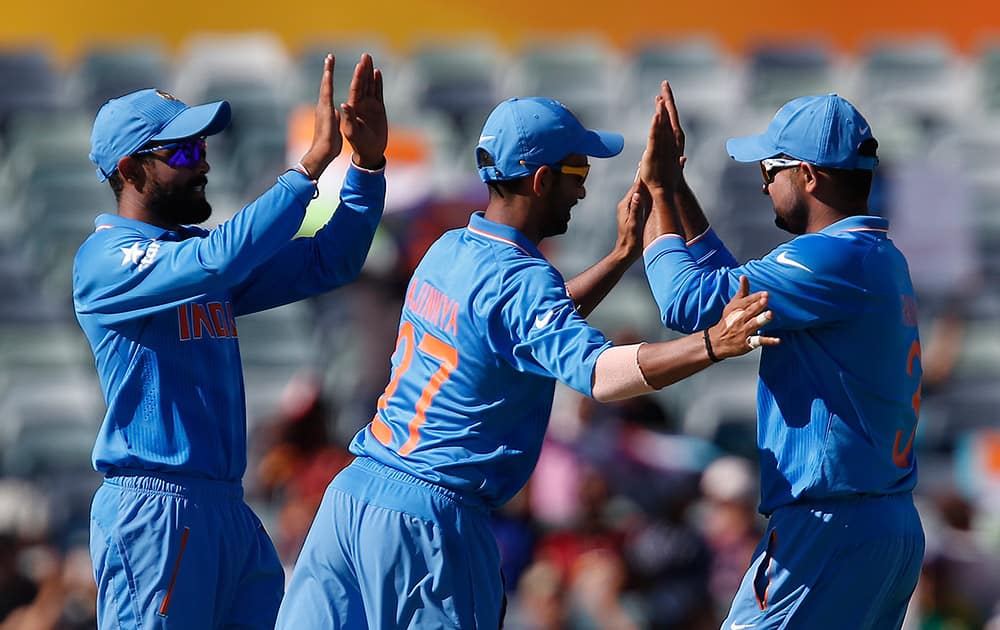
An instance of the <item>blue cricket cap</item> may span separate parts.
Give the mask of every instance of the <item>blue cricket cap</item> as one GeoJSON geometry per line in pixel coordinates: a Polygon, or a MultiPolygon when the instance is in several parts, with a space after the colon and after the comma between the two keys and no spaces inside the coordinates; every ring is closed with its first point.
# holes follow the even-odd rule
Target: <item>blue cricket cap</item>
{"type": "Polygon", "coordinates": [[[483,182],[514,179],[532,174],[541,166],[557,164],[572,152],[600,158],[612,157],[623,151],[624,137],[616,133],[586,129],[562,103],[550,98],[530,97],[510,99],[500,103],[491,113],[485,123],[476,150],[478,171],[483,182]],[[485,166],[479,158],[481,152],[486,152],[494,162],[485,166]]]}
{"type": "Polygon", "coordinates": [[[754,162],[784,154],[817,166],[850,170],[874,170],[878,162],[877,157],[860,155],[859,150],[862,143],[873,138],[869,124],[853,105],[844,98],[832,93],[824,96],[807,96],[793,99],[781,107],[763,134],[729,139],[726,146],[731,158],[741,162],[754,162]]]}
{"type": "Polygon", "coordinates": [[[219,133],[227,127],[231,119],[231,108],[228,102],[222,101],[190,107],[175,97],[163,91],[151,88],[133,92],[106,102],[98,112],[92,129],[90,160],[96,164],[99,181],[105,181],[114,173],[121,158],[134,153],[151,141],[174,141],[196,136],[206,136],[219,133]]]}

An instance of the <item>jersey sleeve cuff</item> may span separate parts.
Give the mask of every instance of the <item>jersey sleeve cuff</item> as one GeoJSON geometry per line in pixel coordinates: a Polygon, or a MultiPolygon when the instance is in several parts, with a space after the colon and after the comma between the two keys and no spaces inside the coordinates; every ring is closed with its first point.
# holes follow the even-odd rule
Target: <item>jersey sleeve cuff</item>
{"type": "Polygon", "coordinates": [[[661,253],[668,251],[675,251],[687,249],[687,247],[682,236],[677,234],[669,233],[659,236],[654,240],[644,249],[643,254],[644,261],[648,262],[654,259],[661,253]]]}
{"type": "Polygon", "coordinates": [[[373,174],[384,174],[385,169],[387,162],[384,157],[382,161],[382,165],[376,169],[367,169],[363,167],[356,164],[354,160],[353,154],[350,160],[350,170],[356,170],[362,173],[373,174]]]}
{"type": "Polygon", "coordinates": [[[317,183],[309,178],[302,172],[297,169],[293,168],[280,175],[278,179],[293,192],[296,197],[306,204],[314,198],[317,190],[317,183]]]}

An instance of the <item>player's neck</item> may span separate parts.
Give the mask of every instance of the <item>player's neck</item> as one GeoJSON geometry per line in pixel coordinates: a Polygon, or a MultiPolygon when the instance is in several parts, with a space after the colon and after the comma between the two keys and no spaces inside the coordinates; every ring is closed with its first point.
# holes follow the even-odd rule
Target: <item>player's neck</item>
{"type": "Polygon", "coordinates": [[[818,232],[837,222],[852,216],[864,216],[869,214],[868,208],[863,206],[852,210],[832,208],[832,206],[824,205],[820,207],[815,207],[811,210],[807,224],[806,233],[811,233],[818,232]]]}
{"type": "Polygon", "coordinates": [[[485,218],[493,222],[509,226],[516,229],[537,246],[542,239],[542,232],[539,220],[540,213],[533,209],[529,198],[519,195],[513,195],[505,198],[492,197],[484,213],[485,218]]]}

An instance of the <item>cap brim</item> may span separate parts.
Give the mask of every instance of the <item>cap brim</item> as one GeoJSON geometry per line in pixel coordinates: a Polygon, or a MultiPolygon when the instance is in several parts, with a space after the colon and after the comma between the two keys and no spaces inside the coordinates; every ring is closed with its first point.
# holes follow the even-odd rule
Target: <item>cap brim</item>
{"type": "Polygon", "coordinates": [[[587,130],[582,141],[581,146],[575,151],[591,157],[602,158],[608,158],[617,155],[623,150],[624,144],[624,137],[620,134],[605,131],[593,130],[587,130]]]}
{"type": "Polygon", "coordinates": [[[222,131],[229,125],[231,118],[231,107],[227,101],[220,101],[191,107],[181,112],[166,125],[159,133],[152,137],[149,141],[162,141],[177,140],[197,136],[207,136],[216,134],[222,131]]]}
{"type": "Polygon", "coordinates": [[[763,134],[751,136],[741,137],[728,139],[726,145],[727,151],[732,158],[740,162],[756,162],[779,155],[781,151],[768,142],[763,134]]]}

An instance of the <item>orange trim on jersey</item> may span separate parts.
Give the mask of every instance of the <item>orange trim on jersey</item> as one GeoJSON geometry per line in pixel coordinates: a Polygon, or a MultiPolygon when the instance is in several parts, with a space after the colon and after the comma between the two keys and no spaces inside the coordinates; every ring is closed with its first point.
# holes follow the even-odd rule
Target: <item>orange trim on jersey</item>
{"type": "Polygon", "coordinates": [[[666,238],[675,238],[679,239],[683,241],[684,239],[681,235],[673,233],[666,233],[661,235],[652,241],[649,245],[644,248],[643,253],[644,254],[654,245],[660,241],[666,238]]]}
{"type": "Polygon", "coordinates": [[[686,245],[690,246],[696,243],[705,237],[711,229],[710,225],[707,229],[700,234],[694,237],[690,240],[686,242],[686,245]]]}
{"type": "MultiPolygon", "coordinates": [[[[765,550],[765,557],[762,561],[762,566],[766,559],[767,565],[764,569],[764,574],[767,580],[762,597],[758,595],[756,584],[752,583],[752,587],[758,606],[762,611],[766,609],[768,601],[769,591],[771,583],[772,573],[773,554],[772,549],[777,547],[777,539],[776,530],[772,530],[769,539],[768,544],[765,550]]],[[[758,574],[760,571],[760,567],[758,567],[758,574]]]]}
{"type": "Polygon", "coordinates": [[[526,249],[514,241],[474,228],[471,226],[467,226],[467,229],[472,232],[481,236],[506,243],[514,246],[526,253],[531,254],[526,249]]]}
{"type": "Polygon", "coordinates": [[[838,232],[849,232],[870,231],[874,231],[879,232],[888,233],[889,229],[885,228],[863,227],[865,228],[851,228],[840,230],[838,232]]]}
{"type": "Polygon", "coordinates": [[[172,577],[168,588],[157,614],[162,617],[166,616],[179,572],[183,555],[185,550],[190,530],[190,527],[185,527],[183,531],[172,577]]]}

